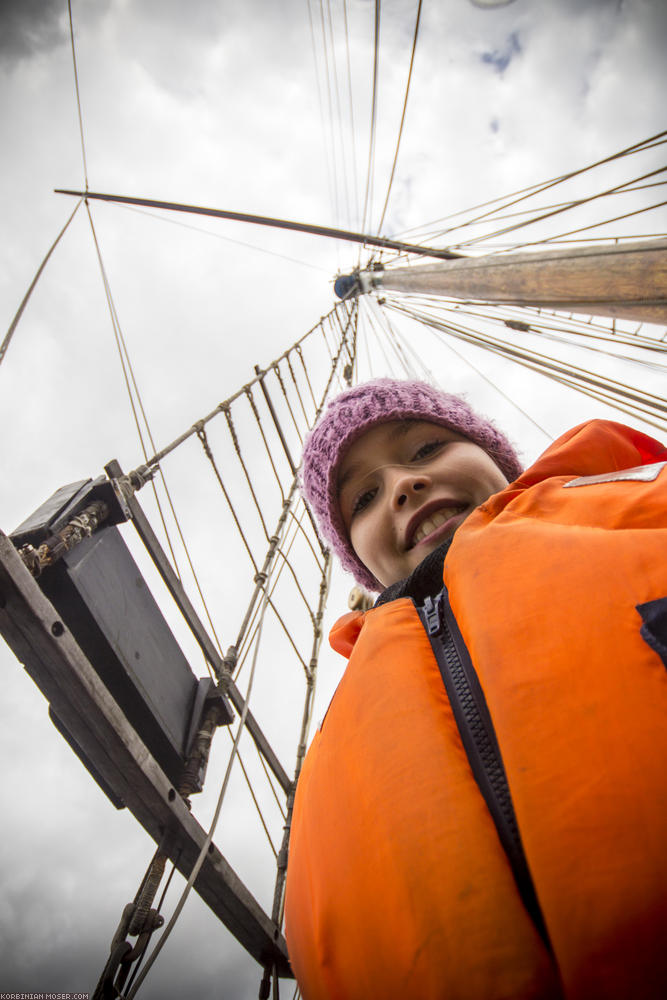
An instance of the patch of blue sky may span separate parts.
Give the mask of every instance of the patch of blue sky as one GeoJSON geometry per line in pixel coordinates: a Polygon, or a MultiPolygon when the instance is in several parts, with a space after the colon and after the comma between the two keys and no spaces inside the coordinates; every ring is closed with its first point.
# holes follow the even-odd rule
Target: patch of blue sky
{"type": "Polygon", "coordinates": [[[502,75],[505,71],[514,57],[522,51],[522,47],[519,38],[518,32],[514,31],[507,38],[503,47],[481,53],[480,60],[484,63],[491,65],[498,74],[502,75]]]}

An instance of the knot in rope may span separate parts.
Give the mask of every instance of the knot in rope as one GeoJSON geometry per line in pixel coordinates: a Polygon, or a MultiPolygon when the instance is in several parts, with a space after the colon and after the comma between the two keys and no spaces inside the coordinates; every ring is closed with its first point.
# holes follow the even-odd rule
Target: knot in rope
{"type": "Polygon", "coordinates": [[[232,441],[238,456],[241,458],[241,450],[232,416],[228,405],[224,405],[223,410],[225,416],[232,441]]]}
{"type": "Polygon", "coordinates": [[[206,455],[215,467],[214,458],[209,445],[207,436],[203,421],[200,421],[196,426],[195,424],[197,434],[206,455]]]}

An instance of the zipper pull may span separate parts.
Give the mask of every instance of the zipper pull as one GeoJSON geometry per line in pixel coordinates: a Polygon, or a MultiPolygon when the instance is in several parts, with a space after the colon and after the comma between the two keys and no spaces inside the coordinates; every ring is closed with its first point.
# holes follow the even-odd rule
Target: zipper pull
{"type": "Polygon", "coordinates": [[[426,623],[427,632],[429,636],[435,635],[439,633],[441,629],[441,621],[439,599],[435,603],[430,596],[425,599],[423,607],[426,623]]]}

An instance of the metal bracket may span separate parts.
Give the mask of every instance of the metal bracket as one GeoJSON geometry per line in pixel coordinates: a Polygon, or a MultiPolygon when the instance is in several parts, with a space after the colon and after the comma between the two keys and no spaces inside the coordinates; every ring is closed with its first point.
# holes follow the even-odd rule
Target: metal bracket
{"type": "Polygon", "coordinates": [[[117,1000],[121,995],[130,971],[131,965],[143,955],[153,932],[163,926],[165,920],[155,909],[151,909],[143,923],[143,927],[134,946],[127,939],[130,926],[137,908],[137,903],[130,903],[125,906],[118,926],[111,942],[109,957],[105,965],[93,995],[93,1000],[117,1000]]]}
{"type": "Polygon", "coordinates": [[[189,795],[202,791],[205,778],[213,733],[216,728],[223,725],[230,725],[234,718],[234,713],[226,697],[210,678],[201,678],[196,690],[190,725],[186,742],[186,759],[179,791],[186,800],[189,795]]]}

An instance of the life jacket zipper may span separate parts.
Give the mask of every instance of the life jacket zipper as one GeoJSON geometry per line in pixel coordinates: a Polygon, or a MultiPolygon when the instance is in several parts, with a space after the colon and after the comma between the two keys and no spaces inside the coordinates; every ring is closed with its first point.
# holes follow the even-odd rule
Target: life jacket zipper
{"type": "Polygon", "coordinates": [[[502,845],[510,863],[522,900],[547,948],[551,951],[551,946],[523,848],[502,758],[485,697],[468,651],[451,608],[446,588],[434,599],[428,596],[417,610],[431,644],[474,776],[493,819],[502,845]]]}

